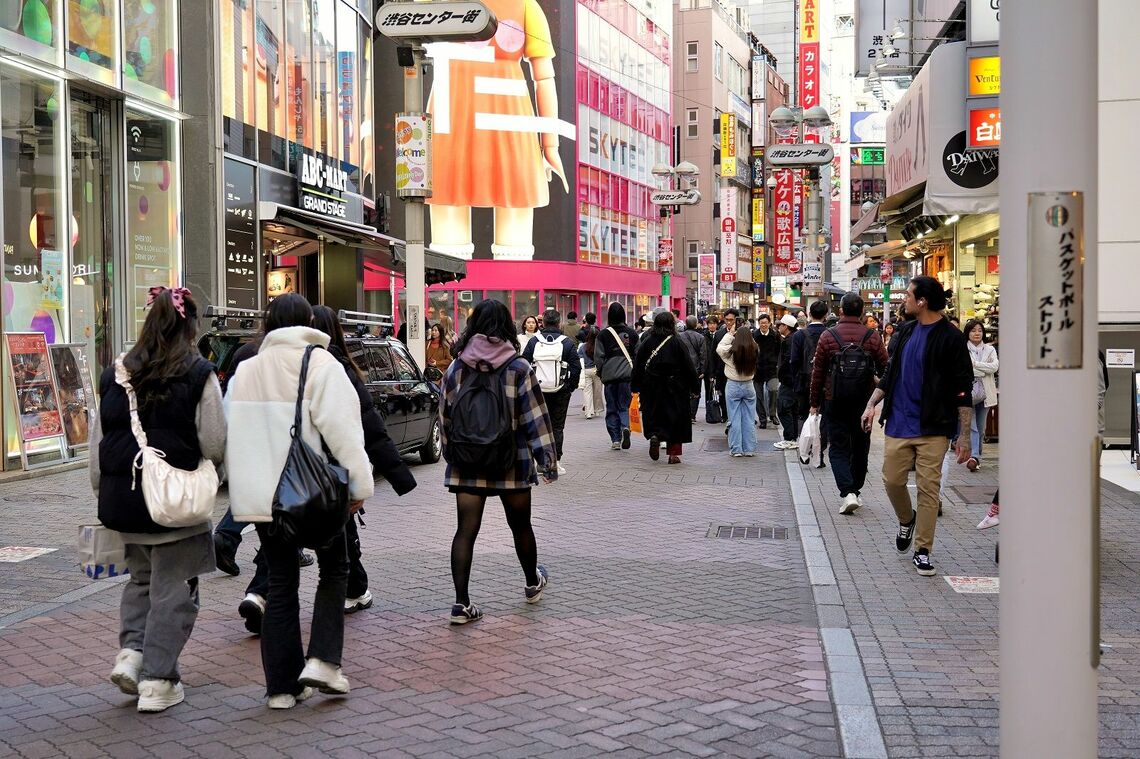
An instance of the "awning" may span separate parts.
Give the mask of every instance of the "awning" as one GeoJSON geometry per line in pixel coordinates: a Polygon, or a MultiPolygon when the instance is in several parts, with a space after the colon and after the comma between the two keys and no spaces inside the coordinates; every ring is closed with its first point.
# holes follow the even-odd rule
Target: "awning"
{"type": "Polygon", "coordinates": [[[866,232],[878,219],[878,214],[881,203],[874,203],[873,207],[866,212],[861,217],[851,229],[850,238],[853,241],[866,232]]]}
{"type": "Polygon", "coordinates": [[[908,244],[904,241],[899,240],[885,242],[874,246],[864,253],[867,261],[883,259],[883,258],[892,257],[896,254],[901,254],[906,248],[908,244]]]}
{"type": "MultiPolygon", "coordinates": [[[[405,241],[379,232],[374,227],[338,219],[332,219],[306,210],[271,202],[260,202],[259,207],[259,217],[261,221],[289,226],[305,231],[320,240],[362,249],[367,262],[385,270],[404,273],[406,261],[405,241]]],[[[428,285],[461,280],[467,275],[466,260],[430,251],[425,251],[425,280],[428,285]]]]}

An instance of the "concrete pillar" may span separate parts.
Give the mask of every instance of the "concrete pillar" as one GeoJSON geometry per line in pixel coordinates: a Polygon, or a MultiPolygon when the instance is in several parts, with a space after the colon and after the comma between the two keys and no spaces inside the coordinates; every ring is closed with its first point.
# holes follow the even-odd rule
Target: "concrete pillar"
{"type": "Polygon", "coordinates": [[[1099,534],[1096,500],[1099,485],[1096,399],[1097,345],[1097,21],[1096,0],[1008,0],[1002,4],[1001,26],[1003,137],[1001,151],[1002,318],[1001,323],[1001,444],[1000,748],[1003,759],[1034,757],[1091,758],[1097,755],[1097,675],[1094,652],[1098,637],[1096,589],[1099,534]],[[1079,369],[1027,369],[1030,309],[1037,306],[1028,302],[1027,193],[1042,191],[1083,192],[1085,253],[1083,328],[1083,366],[1079,369]]]}

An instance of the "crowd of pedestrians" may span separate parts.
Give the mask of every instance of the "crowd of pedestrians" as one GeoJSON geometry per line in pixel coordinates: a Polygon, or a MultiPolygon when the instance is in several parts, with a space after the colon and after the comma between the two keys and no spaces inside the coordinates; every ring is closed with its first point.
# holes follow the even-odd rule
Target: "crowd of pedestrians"
{"type": "MultiPolygon", "coordinates": [[[[603,414],[612,451],[632,448],[630,407],[635,395],[650,458],[680,465],[684,445],[691,442],[703,390],[707,422],[723,424],[732,458],[757,454],[757,428],[780,427],[776,449],[794,449],[806,421],[817,419],[845,516],[862,507],[872,429],[878,407],[886,438],[882,480],[898,521],[895,549],[909,552],[919,575],[934,575],[932,556],[946,465],[956,462],[975,472],[981,465],[987,416],[997,402],[997,353],[977,320],[959,331],[943,313],[950,294],[932,277],[914,277],[905,293],[905,321],[879,326],[856,292],[842,296],[836,321],[823,301],[810,304],[805,325],[792,313],[748,323],[734,308],[704,320],[659,309],[633,329],[620,302],[608,304],[603,328],[595,314],[547,312],[515,324],[505,304],[487,299],[474,307],[458,337],[444,320],[429,327],[425,375],[438,384],[446,487],[456,498],[456,526],[450,557],[455,596],[448,621],[461,626],[484,616],[469,592],[474,550],[488,496],[500,498],[524,578],[523,601],[537,603],[551,580],[539,556],[531,518],[533,486],[564,475],[564,433],[572,392],[581,387],[585,419],[603,414]],[[915,470],[919,501],[912,505],[906,481],[915,470]]],[[[125,693],[138,694],[138,711],[162,711],[185,698],[177,662],[198,617],[198,577],[217,568],[237,575],[235,552],[245,525],[254,525],[259,541],[255,575],[238,609],[250,631],[259,635],[269,708],[287,709],[319,692],[343,695],[351,688],[341,668],[346,615],[373,605],[358,532],[365,500],[374,493],[374,477],[384,476],[401,496],[418,484],[389,436],[333,311],[293,293],[274,299],[265,313],[264,332],[240,348],[226,387],[195,349],[198,308],[188,290],[153,287],[138,342],[100,379],[101,408],[93,423],[90,471],[101,523],[121,534],[131,575],[121,602],[120,648],[110,677],[125,693]],[[224,464],[231,506],[214,533],[207,518],[173,526],[156,521],[154,505],[134,482],[147,449],[162,450],[167,465],[188,474],[224,464]],[[300,568],[316,562],[318,575],[307,647],[301,645],[300,568]],[[320,539],[294,528],[300,517],[324,523],[320,539]],[[308,449],[312,471],[295,476],[295,456],[308,449]]],[[[997,524],[997,494],[980,529],[997,524]]]]}

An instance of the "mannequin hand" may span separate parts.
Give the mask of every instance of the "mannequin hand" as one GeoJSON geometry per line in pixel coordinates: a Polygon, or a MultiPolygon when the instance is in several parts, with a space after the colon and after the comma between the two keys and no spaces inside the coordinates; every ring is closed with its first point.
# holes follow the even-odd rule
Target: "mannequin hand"
{"type": "Polygon", "coordinates": [[[552,175],[556,174],[561,180],[565,192],[569,195],[569,189],[567,180],[557,146],[544,146],[543,152],[547,182],[551,181],[552,175]]]}

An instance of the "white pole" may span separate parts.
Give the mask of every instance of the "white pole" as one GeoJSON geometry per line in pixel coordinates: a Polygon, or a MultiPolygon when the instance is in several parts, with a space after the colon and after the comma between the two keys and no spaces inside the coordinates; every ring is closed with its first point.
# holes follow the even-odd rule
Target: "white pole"
{"type": "MultiPolygon", "coordinates": [[[[425,303],[425,211],[423,198],[405,198],[406,271],[405,276],[407,311],[407,348],[420,367],[425,367],[425,342],[424,325],[425,303]]],[[[423,63],[423,50],[416,46],[413,50],[413,68],[405,69],[404,82],[405,112],[415,114],[423,111],[423,98],[421,70],[423,63]]]]}
{"type": "Polygon", "coordinates": [[[1002,258],[1001,403],[1002,428],[1007,431],[1001,445],[1000,749],[1003,759],[1034,757],[1090,758],[1097,756],[1097,673],[1095,662],[1099,531],[1095,494],[1099,489],[1097,421],[1097,324],[1098,8],[1094,0],[1007,0],[1001,9],[1002,101],[1004,134],[1002,139],[1000,193],[1002,258]],[[1083,366],[1079,369],[1027,369],[1029,332],[1041,327],[1037,304],[1028,302],[1028,192],[1071,191],[1084,193],[1083,366]],[[1066,51],[1056,55],[1042,55],[1042,51],[1066,51]]]}

